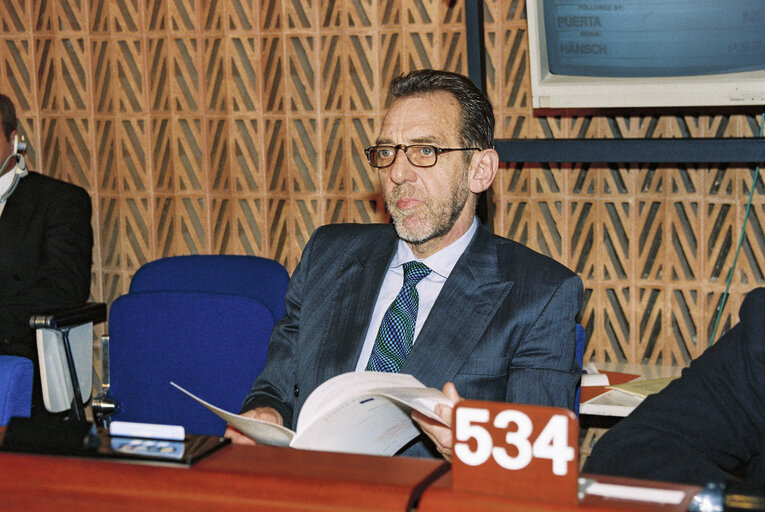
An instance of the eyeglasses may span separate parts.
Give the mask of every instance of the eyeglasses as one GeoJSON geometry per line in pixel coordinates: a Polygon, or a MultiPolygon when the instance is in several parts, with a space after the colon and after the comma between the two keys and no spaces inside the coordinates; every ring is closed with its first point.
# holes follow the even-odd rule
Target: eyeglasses
{"type": "Polygon", "coordinates": [[[480,151],[480,148],[442,148],[431,145],[407,145],[399,144],[397,145],[382,145],[372,146],[364,150],[370,165],[376,168],[384,168],[393,164],[396,158],[399,149],[403,150],[409,162],[416,167],[431,167],[436,164],[438,156],[443,153],[455,151],[480,151]]]}

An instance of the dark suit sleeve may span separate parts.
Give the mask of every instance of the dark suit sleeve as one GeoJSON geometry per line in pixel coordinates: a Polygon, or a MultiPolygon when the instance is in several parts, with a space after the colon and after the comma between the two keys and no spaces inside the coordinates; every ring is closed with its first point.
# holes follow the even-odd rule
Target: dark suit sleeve
{"type": "Polygon", "coordinates": [[[581,375],[581,368],[574,359],[575,347],[575,320],[581,307],[582,283],[578,276],[570,275],[555,289],[528,330],[513,357],[509,373],[506,402],[573,408],[576,387],[581,375]]]}
{"type": "Polygon", "coordinates": [[[276,324],[270,339],[267,360],[264,369],[255,381],[251,390],[244,400],[241,412],[261,407],[272,407],[280,413],[285,426],[291,426],[295,400],[294,384],[296,380],[297,362],[297,347],[302,304],[307,271],[315,238],[312,237],[307,244],[300,261],[291,277],[285,297],[286,316],[276,324]]]}
{"type": "Polygon", "coordinates": [[[37,192],[44,198],[27,227],[27,243],[19,258],[19,268],[14,270],[12,283],[8,283],[0,307],[0,338],[12,341],[30,336],[32,332],[28,325],[30,316],[78,306],[85,302],[89,295],[93,239],[91,223],[91,204],[89,196],[83,189],[62,183],[63,187],[48,187],[37,192]]]}
{"type": "Polygon", "coordinates": [[[765,429],[765,303],[765,287],[749,293],[742,306],[739,323],[693,362],[679,378],[658,394],[648,397],[634,412],[611,429],[598,441],[584,467],[585,472],[696,484],[725,480],[733,475],[743,475],[761,454],[765,429]]]}

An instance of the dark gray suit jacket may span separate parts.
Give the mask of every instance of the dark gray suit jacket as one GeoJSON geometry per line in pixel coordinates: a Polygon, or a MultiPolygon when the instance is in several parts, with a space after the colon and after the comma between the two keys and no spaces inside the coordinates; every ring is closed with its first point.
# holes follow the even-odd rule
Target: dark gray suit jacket
{"type": "MultiPolygon", "coordinates": [[[[463,398],[573,407],[575,390],[582,371],[575,359],[575,319],[581,307],[582,281],[566,267],[515,242],[492,235],[481,226],[449,276],[400,372],[416,376],[424,385],[440,389],[451,380],[463,398]]],[[[243,411],[265,405],[278,409],[287,425],[294,429],[303,402],[317,386],[334,376],[355,370],[377,296],[390,261],[396,252],[398,238],[392,225],[343,224],[320,227],[312,236],[293,275],[286,296],[286,317],[276,325],[271,338],[267,363],[244,402],[243,411]]],[[[405,454],[424,455],[435,453],[421,441],[405,454]]]]}
{"type": "Polygon", "coordinates": [[[0,218],[0,354],[18,355],[32,358],[36,363],[36,348],[33,331],[28,324],[31,315],[53,312],[82,305],[89,297],[93,238],[91,223],[91,203],[87,192],[82,188],[30,171],[26,177],[21,178],[16,189],[7,201],[0,218]]]}
{"type": "Polygon", "coordinates": [[[702,485],[737,478],[765,484],[765,286],[748,293],[740,309],[738,323],[685,369],[680,377],[659,393],[650,396],[628,416],[608,431],[596,444],[584,467],[586,472],[702,485]]]}

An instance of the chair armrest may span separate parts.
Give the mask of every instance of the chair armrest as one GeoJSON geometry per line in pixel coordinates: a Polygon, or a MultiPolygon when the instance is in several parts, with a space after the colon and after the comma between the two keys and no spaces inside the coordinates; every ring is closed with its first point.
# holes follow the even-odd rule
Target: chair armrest
{"type": "Polygon", "coordinates": [[[62,311],[52,314],[47,314],[34,315],[30,317],[29,324],[31,328],[36,329],[42,328],[55,329],[63,329],[91,322],[95,324],[105,321],[107,309],[105,303],[89,303],[78,308],[62,311]]]}
{"type": "Polygon", "coordinates": [[[78,422],[86,420],[84,404],[91,396],[93,365],[93,350],[92,325],[106,320],[106,303],[89,303],[80,307],[48,314],[33,315],[29,320],[29,326],[37,331],[37,348],[41,382],[45,407],[50,412],[60,412],[69,409],[71,419],[78,422]]]}

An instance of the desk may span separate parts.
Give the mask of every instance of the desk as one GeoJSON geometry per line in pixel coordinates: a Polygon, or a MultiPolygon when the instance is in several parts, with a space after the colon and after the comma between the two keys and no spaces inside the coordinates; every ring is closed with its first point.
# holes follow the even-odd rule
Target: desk
{"type": "MultiPolygon", "coordinates": [[[[192,511],[213,511],[217,512],[262,510],[343,511],[383,511],[416,512],[458,510],[618,511],[645,510],[633,501],[593,499],[589,495],[577,505],[565,506],[500,497],[452,492],[449,465],[441,461],[396,457],[385,457],[317,452],[262,446],[228,446],[189,467],[93,459],[22,454],[0,452],[0,509],[4,512],[43,510],[81,512],[90,510],[187,512],[192,511]]],[[[696,487],[659,484],[663,488],[684,488],[690,494],[698,491],[696,487]]],[[[646,485],[643,481],[632,480],[632,485],[646,485]]],[[[616,480],[596,476],[597,481],[616,480]]],[[[680,509],[661,507],[666,511],[680,509]]]]}
{"type": "Polygon", "coordinates": [[[0,451],[0,510],[7,512],[20,510],[83,511],[87,510],[184,512],[206,510],[219,512],[248,510],[375,511],[407,511],[410,507],[410,498],[423,483],[447,470],[449,466],[443,461],[314,452],[263,446],[227,446],[190,467],[76,458],[6,453],[0,451]]]}

